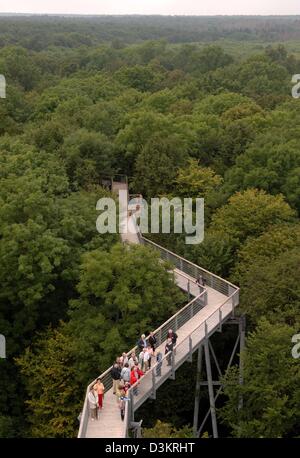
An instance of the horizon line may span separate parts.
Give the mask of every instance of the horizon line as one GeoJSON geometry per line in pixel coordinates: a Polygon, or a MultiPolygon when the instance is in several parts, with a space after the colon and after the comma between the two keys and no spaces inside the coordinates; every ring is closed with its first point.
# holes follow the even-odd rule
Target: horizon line
{"type": "Polygon", "coordinates": [[[25,12],[0,12],[0,16],[68,16],[75,17],[73,16],[86,17],[128,17],[132,16],[147,17],[300,17],[300,12],[296,14],[295,13],[291,14],[155,14],[129,13],[123,14],[109,13],[49,13],[45,12],[41,13],[25,12]]]}

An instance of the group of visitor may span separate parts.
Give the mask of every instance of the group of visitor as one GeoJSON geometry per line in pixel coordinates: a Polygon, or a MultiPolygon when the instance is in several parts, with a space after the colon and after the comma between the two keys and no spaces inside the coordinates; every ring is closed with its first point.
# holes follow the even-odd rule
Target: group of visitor
{"type": "MultiPolygon", "coordinates": [[[[152,331],[147,338],[143,333],[137,342],[138,352],[133,351],[131,354],[122,353],[121,357],[117,357],[111,370],[111,374],[113,385],[113,393],[116,397],[120,411],[122,420],[124,420],[126,402],[128,398],[127,394],[130,387],[133,386],[133,395],[139,395],[138,385],[139,381],[144,374],[149,370],[153,364],[156,364],[155,373],[157,377],[161,377],[161,371],[163,355],[161,349],[156,346],[157,340],[152,331]]],[[[91,419],[94,420],[98,418],[98,410],[103,409],[104,386],[99,377],[97,381],[91,389],[88,395],[89,404],[91,412],[91,419]]],[[[165,347],[165,354],[168,354],[167,359],[167,364],[169,367],[172,363],[172,353],[176,344],[178,336],[172,329],[169,329],[165,347]]]]}

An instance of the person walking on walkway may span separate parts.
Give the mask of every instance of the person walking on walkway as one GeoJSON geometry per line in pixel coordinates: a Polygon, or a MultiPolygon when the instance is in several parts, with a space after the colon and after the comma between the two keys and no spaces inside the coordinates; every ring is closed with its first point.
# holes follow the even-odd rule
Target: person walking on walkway
{"type": "Polygon", "coordinates": [[[117,387],[119,380],[120,382],[121,374],[121,370],[118,364],[119,363],[115,363],[111,371],[111,375],[113,382],[113,394],[116,394],[117,387]]]}
{"type": "Polygon", "coordinates": [[[123,368],[127,362],[128,364],[128,359],[129,361],[127,354],[124,352],[123,352],[121,357],[120,358],[122,365],[123,368]]]}
{"type": "Polygon", "coordinates": [[[149,370],[151,363],[151,353],[150,353],[152,350],[150,346],[149,345],[150,350],[149,352],[148,347],[144,349],[143,352],[143,371],[146,372],[149,370]]]}
{"type": "Polygon", "coordinates": [[[98,395],[98,403],[100,411],[103,407],[103,403],[104,395],[105,388],[100,378],[98,378],[96,383],[94,386],[94,388],[96,388],[98,395]]]}
{"type": "Polygon", "coordinates": [[[144,355],[146,351],[146,348],[143,348],[141,352],[140,351],[138,360],[139,366],[142,371],[144,371],[144,355]]]}
{"type": "Polygon", "coordinates": [[[157,365],[156,368],[156,376],[161,376],[161,374],[162,360],[163,356],[159,348],[156,349],[156,354],[155,356],[157,365]]]}
{"type": "Polygon", "coordinates": [[[116,388],[116,399],[118,404],[119,404],[121,393],[124,388],[124,382],[123,380],[119,380],[116,388]]]}
{"type": "Polygon", "coordinates": [[[128,401],[129,400],[124,389],[120,391],[122,392],[121,393],[119,401],[119,405],[121,417],[122,422],[124,420],[125,414],[126,401],[128,401]]]}
{"type": "Polygon", "coordinates": [[[124,386],[124,390],[127,397],[127,395],[128,391],[130,387],[130,382],[125,382],[124,386]]]}
{"type": "Polygon", "coordinates": [[[169,329],[167,337],[168,340],[170,338],[171,339],[174,346],[175,346],[178,338],[178,335],[171,329],[169,329]]]}
{"type": "Polygon", "coordinates": [[[150,342],[147,347],[148,358],[147,365],[148,369],[146,370],[151,369],[151,365],[153,356],[154,355],[154,351],[150,344],[150,342]]]}
{"type": "MultiPolygon", "coordinates": [[[[131,371],[130,380],[130,384],[131,386],[138,382],[140,378],[144,375],[144,373],[139,367],[137,362],[132,368],[131,371]]],[[[136,395],[138,394],[138,389],[136,385],[133,389],[133,394],[136,395]]]]}
{"type": "Polygon", "coordinates": [[[129,382],[130,380],[130,373],[129,364],[127,363],[126,362],[121,372],[121,379],[125,382],[129,382]]]}
{"type": "Polygon", "coordinates": [[[154,353],[155,350],[155,346],[157,342],[156,336],[155,338],[153,331],[152,333],[151,331],[148,339],[148,341],[153,350],[154,353]]]}
{"type": "Polygon", "coordinates": [[[198,285],[199,286],[203,286],[203,278],[201,274],[199,274],[197,278],[196,282],[198,285]]]}
{"type": "Polygon", "coordinates": [[[133,366],[134,368],[135,363],[139,361],[138,360],[136,356],[135,352],[132,352],[128,362],[130,371],[132,368],[133,366]]]}
{"type": "Polygon", "coordinates": [[[147,343],[146,341],[145,334],[142,334],[140,338],[137,343],[137,347],[138,346],[140,352],[145,348],[147,347],[147,343]]]}
{"type": "Polygon", "coordinates": [[[89,392],[88,395],[88,399],[91,416],[91,419],[92,421],[97,420],[98,416],[98,397],[97,388],[92,387],[89,392]]]}
{"type": "Polygon", "coordinates": [[[169,367],[172,363],[172,354],[174,347],[174,345],[172,341],[172,338],[168,338],[167,341],[165,349],[165,354],[170,354],[167,357],[167,364],[169,367]]]}

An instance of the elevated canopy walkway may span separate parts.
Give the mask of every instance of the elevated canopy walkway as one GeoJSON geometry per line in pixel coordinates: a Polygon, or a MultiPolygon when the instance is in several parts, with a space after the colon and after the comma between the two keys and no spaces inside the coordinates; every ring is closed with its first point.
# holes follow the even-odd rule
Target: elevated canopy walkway
{"type": "MultiPolygon", "coordinates": [[[[131,216],[127,225],[131,225],[130,234],[122,236],[123,240],[132,243],[141,243],[157,251],[162,259],[170,262],[174,267],[175,280],[177,284],[188,296],[188,303],[164,323],[154,332],[157,342],[163,353],[167,335],[170,328],[176,331],[178,338],[174,351],[170,354],[164,355],[161,364],[161,375],[156,375],[157,364],[153,365],[149,371],[140,379],[138,396],[133,394],[133,385],[129,390],[128,395],[129,399],[126,403],[125,418],[122,422],[117,404],[116,396],[112,393],[112,380],[110,374],[112,367],[108,368],[100,377],[105,387],[104,407],[100,414],[100,419],[96,421],[91,421],[89,414],[87,395],[95,380],[88,386],[80,423],[78,438],[123,438],[128,437],[129,426],[134,419],[134,413],[148,398],[155,399],[157,390],[168,379],[175,379],[176,370],[186,361],[192,361],[192,355],[208,337],[218,330],[227,319],[234,314],[234,309],[239,303],[239,290],[236,286],[143,237],[132,230],[136,220],[131,216]],[[198,286],[196,279],[201,275],[205,282],[205,286],[198,286]],[[171,354],[171,363],[169,366],[167,358],[171,354]]],[[[137,346],[128,352],[137,351],[137,346]]]]}

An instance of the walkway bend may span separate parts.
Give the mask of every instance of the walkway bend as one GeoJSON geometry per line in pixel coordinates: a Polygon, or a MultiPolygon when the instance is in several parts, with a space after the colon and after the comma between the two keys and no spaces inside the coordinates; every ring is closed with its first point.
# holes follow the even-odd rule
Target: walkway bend
{"type": "MultiPolygon", "coordinates": [[[[105,396],[104,407],[100,414],[99,420],[91,421],[88,407],[87,394],[94,381],[88,386],[80,422],[78,438],[123,438],[128,437],[129,424],[134,420],[134,412],[149,398],[155,399],[157,389],[169,378],[175,378],[176,370],[187,360],[192,361],[192,355],[204,341],[208,337],[214,333],[234,313],[234,309],[239,303],[239,288],[232,284],[145,238],[139,234],[131,234],[127,242],[144,244],[159,252],[161,259],[169,261],[174,267],[175,279],[178,286],[185,291],[190,299],[187,304],[158,328],[154,333],[157,340],[157,345],[164,349],[167,333],[170,328],[174,329],[178,335],[177,345],[172,355],[172,365],[167,365],[167,354],[163,357],[160,377],[156,375],[156,365],[152,366],[150,370],[141,378],[139,385],[139,394],[134,397],[132,387],[128,390],[129,400],[126,404],[125,418],[122,423],[116,399],[112,392],[111,367],[100,376],[105,386],[105,396]],[[200,287],[195,283],[200,274],[205,280],[205,287],[200,287]]],[[[131,218],[130,225],[134,224],[131,218]]],[[[136,350],[136,347],[127,353],[136,350]]]]}

